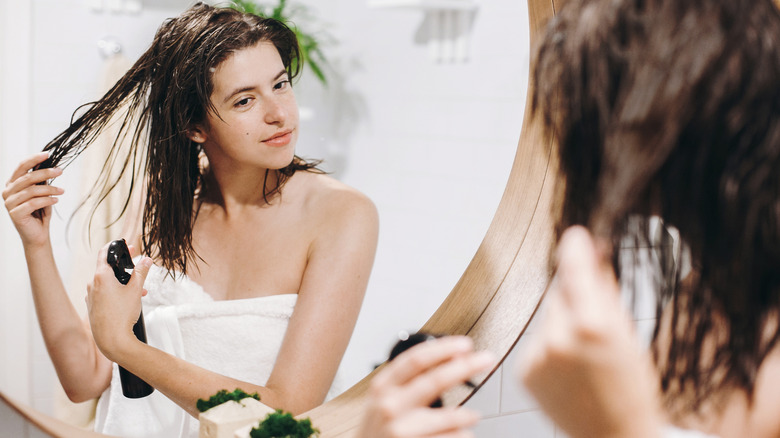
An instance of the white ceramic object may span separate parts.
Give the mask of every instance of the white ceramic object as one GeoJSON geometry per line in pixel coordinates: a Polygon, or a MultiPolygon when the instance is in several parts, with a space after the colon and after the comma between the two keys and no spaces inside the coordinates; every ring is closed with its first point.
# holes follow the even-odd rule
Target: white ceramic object
{"type": "Polygon", "coordinates": [[[199,438],[233,438],[236,430],[249,426],[246,430],[246,437],[249,437],[249,429],[263,419],[269,414],[276,411],[268,406],[253,398],[243,398],[240,402],[233,401],[229,401],[214,407],[200,414],[199,417],[200,426],[199,431],[199,438]]]}

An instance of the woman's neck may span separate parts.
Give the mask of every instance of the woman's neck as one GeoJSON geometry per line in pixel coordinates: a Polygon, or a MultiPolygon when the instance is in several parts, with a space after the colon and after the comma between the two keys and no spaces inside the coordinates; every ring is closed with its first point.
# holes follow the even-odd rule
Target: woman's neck
{"type": "Polygon", "coordinates": [[[265,206],[271,202],[274,196],[268,196],[276,190],[279,180],[279,171],[270,169],[243,175],[234,173],[221,177],[210,170],[205,171],[202,177],[202,183],[198,195],[198,200],[203,203],[214,204],[223,208],[228,212],[235,209],[242,209],[249,207],[265,206]]]}

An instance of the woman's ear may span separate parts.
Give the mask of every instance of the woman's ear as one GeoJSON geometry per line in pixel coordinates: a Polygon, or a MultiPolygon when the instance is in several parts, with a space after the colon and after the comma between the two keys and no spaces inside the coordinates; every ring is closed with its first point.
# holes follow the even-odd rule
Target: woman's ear
{"type": "Polygon", "coordinates": [[[207,139],[207,134],[205,130],[202,126],[198,125],[194,125],[186,131],[187,137],[192,141],[200,144],[204,143],[207,139]]]}

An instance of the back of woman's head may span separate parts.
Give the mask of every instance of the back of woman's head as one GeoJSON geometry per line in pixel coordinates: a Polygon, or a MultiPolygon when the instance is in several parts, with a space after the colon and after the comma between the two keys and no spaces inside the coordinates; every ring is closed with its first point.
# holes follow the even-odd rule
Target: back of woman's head
{"type": "MultiPolygon", "coordinates": [[[[780,308],[780,79],[780,15],[770,0],[569,0],[549,25],[538,52],[533,71],[535,85],[534,106],[557,139],[562,179],[558,233],[570,225],[582,224],[617,246],[626,233],[629,216],[656,216],[679,231],[682,241],[689,247],[694,274],[679,288],[679,277],[667,286],[659,305],[669,303],[672,316],[671,346],[658,359],[662,369],[662,385],[668,394],[685,394],[694,409],[709,395],[732,386],[752,391],[758,366],[780,337],[780,332],[773,322],[780,308]],[[704,338],[715,342],[717,353],[705,358],[702,348],[704,338]]],[[[671,254],[662,254],[661,266],[671,266],[671,254]]],[[[649,230],[633,237],[650,242],[649,230]]]]}
{"type": "MultiPolygon", "coordinates": [[[[200,145],[190,140],[188,133],[196,124],[204,123],[208,111],[218,115],[210,99],[213,88],[213,75],[218,65],[238,50],[250,47],[261,41],[272,43],[276,47],[291,81],[302,68],[298,43],[294,32],[281,22],[227,8],[217,8],[199,2],[179,16],[168,20],[159,28],[152,44],[130,69],[99,101],[86,105],[86,110],[72,122],[70,126],[43,149],[52,152],[48,165],[66,165],[98,137],[113,120],[120,118],[120,128],[103,171],[102,182],[92,195],[100,201],[115,187],[122,174],[132,173],[134,185],[139,161],[145,161],[144,182],[147,193],[143,216],[142,251],[157,257],[166,269],[186,272],[188,260],[195,256],[191,239],[196,192],[203,187],[203,170],[200,158],[202,150],[200,145]],[[124,160],[121,172],[109,172],[108,166],[124,160]],[[129,138],[130,146],[128,154],[118,145],[129,138]],[[113,179],[108,177],[109,173],[120,175],[113,179]]],[[[277,183],[264,196],[277,193],[288,177],[298,169],[308,169],[314,166],[296,157],[290,165],[278,171],[277,183]]]]}

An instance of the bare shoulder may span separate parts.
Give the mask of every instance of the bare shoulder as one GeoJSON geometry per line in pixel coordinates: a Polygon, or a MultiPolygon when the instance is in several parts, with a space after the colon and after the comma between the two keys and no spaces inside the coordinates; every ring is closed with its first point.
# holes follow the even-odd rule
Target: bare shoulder
{"type": "Polygon", "coordinates": [[[376,226],[378,219],[377,209],[371,199],[356,189],[327,175],[307,172],[301,172],[300,183],[303,190],[303,206],[308,215],[324,225],[337,226],[347,223],[354,225],[356,222],[376,226]]]}

